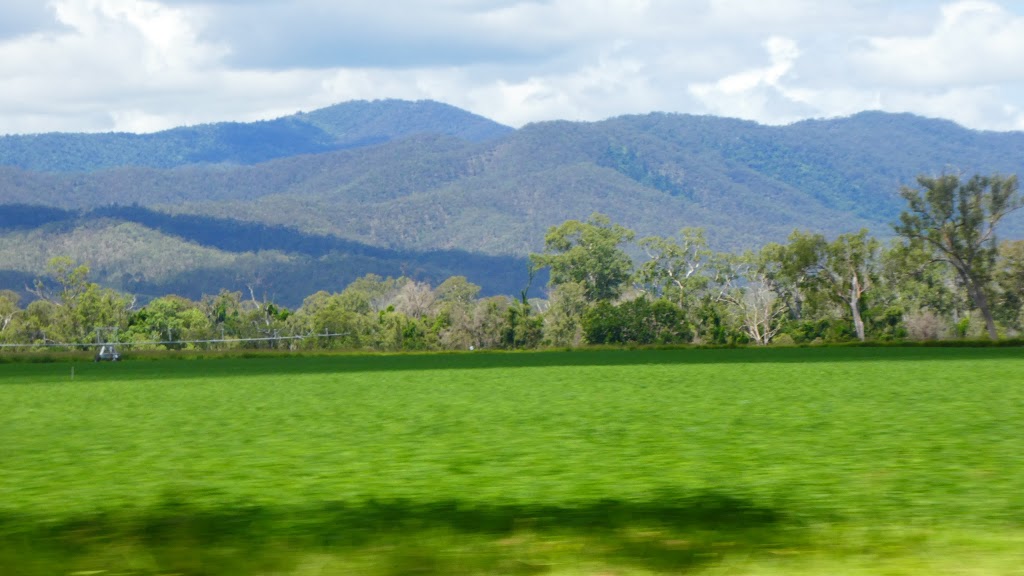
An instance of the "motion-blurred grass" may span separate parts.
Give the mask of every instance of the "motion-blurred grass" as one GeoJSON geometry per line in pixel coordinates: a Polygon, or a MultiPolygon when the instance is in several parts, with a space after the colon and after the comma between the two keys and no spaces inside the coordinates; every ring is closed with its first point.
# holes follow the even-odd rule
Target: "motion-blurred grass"
{"type": "Polygon", "coordinates": [[[1019,349],[833,349],[604,351],[546,353],[341,356],[0,365],[0,571],[16,575],[96,571],[109,574],[411,574],[786,573],[1013,573],[1024,562],[1024,477],[1024,353],[1019,349]]]}

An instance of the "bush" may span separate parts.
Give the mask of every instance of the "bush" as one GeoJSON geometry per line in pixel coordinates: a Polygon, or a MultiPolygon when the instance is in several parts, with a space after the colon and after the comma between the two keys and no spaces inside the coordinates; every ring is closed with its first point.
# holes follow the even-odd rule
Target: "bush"
{"type": "Polygon", "coordinates": [[[638,298],[615,306],[606,301],[600,302],[585,313],[583,320],[583,329],[586,340],[592,344],[677,344],[690,342],[693,338],[693,331],[686,322],[684,312],[674,304],[663,299],[652,302],[644,298],[638,298]]]}
{"type": "Polygon", "coordinates": [[[907,331],[907,335],[909,339],[917,341],[939,340],[948,334],[948,329],[945,321],[934,312],[928,309],[922,309],[917,311],[907,314],[904,321],[907,331]]]}
{"type": "Polygon", "coordinates": [[[796,342],[793,337],[788,334],[780,334],[771,341],[771,345],[776,346],[784,347],[791,346],[796,346],[796,342]]]}

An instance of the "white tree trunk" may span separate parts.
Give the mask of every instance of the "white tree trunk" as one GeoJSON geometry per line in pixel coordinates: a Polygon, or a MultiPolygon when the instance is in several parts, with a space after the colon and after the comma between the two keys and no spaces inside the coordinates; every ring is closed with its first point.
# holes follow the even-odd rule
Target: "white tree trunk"
{"type": "Polygon", "coordinates": [[[865,329],[863,320],[859,308],[859,302],[862,291],[856,274],[854,274],[852,280],[849,302],[854,323],[855,330],[857,337],[861,342],[865,341],[865,329]]]}

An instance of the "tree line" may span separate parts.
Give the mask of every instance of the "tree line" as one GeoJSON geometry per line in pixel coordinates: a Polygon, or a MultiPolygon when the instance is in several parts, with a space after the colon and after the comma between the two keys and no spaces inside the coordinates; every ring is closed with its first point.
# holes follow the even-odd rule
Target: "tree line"
{"type": "Polygon", "coordinates": [[[600,214],[550,227],[544,239],[544,251],[530,255],[531,270],[551,272],[543,298],[531,298],[527,288],[517,297],[479,297],[480,287],[457,275],[435,286],[406,277],[363,276],[336,293],[321,291],[307,297],[295,311],[284,308],[250,288],[247,293],[227,291],[193,300],[171,294],[138,306],[133,296],[90,282],[88,266],[61,256],[50,261],[46,275],[30,289],[37,297],[22,309],[17,292],[0,290],[0,344],[66,345],[111,341],[153,348],[225,346],[379,350],[383,351],[570,346],[590,344],[786,344],[875,340],[1016,337],[1024,331],[1024,241],[999,242],[995,231],[1000,221],[1023,203],[1015,176],[919,177],[916,186],[900,190],[908,205],[893,226],[897,237],[886,244],[863,230],[829,239],[821,234],[795,230],[784,243],[773,243],[741,254],[714,251],[701,228],[685,228],[673,236],[636,238],[635,233],[600,214]]]}

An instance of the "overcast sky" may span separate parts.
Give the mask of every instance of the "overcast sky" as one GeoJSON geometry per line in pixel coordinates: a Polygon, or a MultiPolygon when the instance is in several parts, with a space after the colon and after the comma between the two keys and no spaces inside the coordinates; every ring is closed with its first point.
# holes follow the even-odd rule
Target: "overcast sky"
{"type": "Polygon", "coordinates": [[[153,131],[184,124],[271,118],[354,99],[435,99],[514,126],[546,119],[596,120],[623,114],[664,111],[731,116],[778,124],[805,118],[843,116],[871,108],[952,119],[971,128],[1024,130],[1024,2],[1009,0],[315,0],[0,0],[0,134],[54,131],[153,131]]]}

